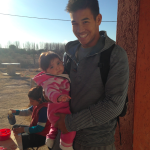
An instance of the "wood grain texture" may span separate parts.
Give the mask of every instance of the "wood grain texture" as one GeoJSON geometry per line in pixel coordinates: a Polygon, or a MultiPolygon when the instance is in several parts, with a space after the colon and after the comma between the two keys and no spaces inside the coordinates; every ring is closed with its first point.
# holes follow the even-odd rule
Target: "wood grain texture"
{"type": "Polygon", "coordinates": [[[23,150],[22,145],[22,139],[21,135],[18,135],[14,136],[13,131],[11,131],[11,135],[9,139],[5,141],[0,141],[0,146],[2,146],[8,150],[23,150]]]}

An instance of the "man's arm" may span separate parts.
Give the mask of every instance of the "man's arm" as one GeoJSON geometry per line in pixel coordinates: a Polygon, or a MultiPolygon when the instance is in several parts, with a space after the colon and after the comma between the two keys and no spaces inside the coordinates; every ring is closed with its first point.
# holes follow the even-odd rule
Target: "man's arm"
{"type": "Polygon", "coordinates": [[[115,118],[122,112],[127,94],[128,88],[129,75],[129,71],[128,60],[126,52],[121,48],[118,46],[116,46],[112,53],[110,60],[110,69],[105,87],[105,92],[106,96],[103,101],[100,101],[96,104],[89,107],[89,108],[75,114],[67,114],[65,118],[65,124],[68,131],[77,131],[81,129],[97,126],[104,124],[115,118]]]}

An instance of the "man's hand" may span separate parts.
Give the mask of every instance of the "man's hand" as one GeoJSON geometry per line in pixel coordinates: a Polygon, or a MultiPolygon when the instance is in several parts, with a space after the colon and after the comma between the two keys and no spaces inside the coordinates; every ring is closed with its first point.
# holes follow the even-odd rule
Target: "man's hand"
{"type": "Polygon", "coordinates": [[[24,127],[17,127],[19,128],[14,128],[13,131],[15,134],[23,133],[24,131],[24,127]]]}
{"type": "Polygon", "coordinates": [[[55,123],[55,127],[59,129],[60,129],[63,134],[68,133],[68,130],[66,129],[65,122],[65,118],[66,114],[60,113],[56,113],[55,115],[59,117],[60,117],[58,121],[55,123]]]}

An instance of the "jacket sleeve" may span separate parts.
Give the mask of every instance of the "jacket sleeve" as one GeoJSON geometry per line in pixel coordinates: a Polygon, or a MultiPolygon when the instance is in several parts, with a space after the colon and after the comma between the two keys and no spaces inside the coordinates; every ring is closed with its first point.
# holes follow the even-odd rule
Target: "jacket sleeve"
{"type": "Polygon", "coordinates": [[[20,110],[16,110],[16,111],[15,115],[26,116],[27,116],[31,115],[33,110],[33,106],[32,106],[27,109],[20,110]]]}
{"type": "Polygon", "coordinates": [[[62,80],[63,79],[59,79],[57,77],[54,81],[50,81],[53,79],[51,79],[44,83],[46,84],[43,86],[47,88],[44,88],[45,93],[49,100],[53,102],[54,103],[60,103],[58,102],[57,101],[58,97],[61,96],[60,87],[62,80]]]}
{"type": "Polygon", "coordinates": [[[96,104],[92,105],[87,109],[85,109],[80,112],[73,114],[67,114],[65,120],[66,127],[68,131],[77,131],[86,128],[97,126],[99,126],[108,122],[115,118],[122,112],[125,102],[127,94],[128,89],[129,73],[129,68],[127,55],[125,51],[120,47],[117,44],[114,51],[113,49],[110,60],[110,69],[105,87],[105,98],[101,101],[100,101],[96,104]]]}

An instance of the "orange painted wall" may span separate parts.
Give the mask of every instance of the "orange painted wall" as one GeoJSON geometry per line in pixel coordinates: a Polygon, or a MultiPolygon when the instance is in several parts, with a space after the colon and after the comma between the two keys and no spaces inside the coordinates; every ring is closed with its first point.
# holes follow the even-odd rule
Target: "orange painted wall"
{"type": "Polygon", "coordinates": [[[130,75],[129,79],[128,98],[129,98],[128,111],[126,116],[122,118],[120,118],[120,125],[122,145],[120,145],[119,131],[118,128],[116,129],[115,140],[116,150],[133,150],[132,143],[133,145],[133,123],[134,117],[133,119],[134,113],[134,103],[135,87],[135,83],[136,63],[136,57],[138,38],[139,16],[139,8],[140,0],[118,0],[118,6],[117,25],[117,38],[116,43],[126,50],[128,56],[130,75]]]}
{"type": "Polygon", "coordinates": [[[150,0],[140,0],[140,9],[139,20],[138,39],[137,59],[136,69],[136,73],[135,92],[134,113],[134,126],[133,145],[133,150],[150,150],[150,0]]]}

